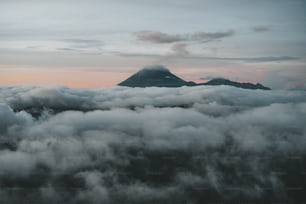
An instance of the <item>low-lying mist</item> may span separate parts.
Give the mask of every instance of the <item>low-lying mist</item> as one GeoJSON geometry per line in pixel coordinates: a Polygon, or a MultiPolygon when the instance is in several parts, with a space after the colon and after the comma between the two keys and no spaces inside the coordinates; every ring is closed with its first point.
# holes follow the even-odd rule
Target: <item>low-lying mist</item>
{"type": "Polygon", "coordinates": [[[117,87],[101,89],[71,89],[63,87],[0,87],[0,203],[100,203],[140,204],[145,203],[192,203],[223,202],[227,203],[248,202],[266,203],[279,202],[305,202],[304,197],[306,190],[306,93],[302,91],[279,91],[248,90],[224,86],[200,87],[162,88],[135,88],[117,87]]]}

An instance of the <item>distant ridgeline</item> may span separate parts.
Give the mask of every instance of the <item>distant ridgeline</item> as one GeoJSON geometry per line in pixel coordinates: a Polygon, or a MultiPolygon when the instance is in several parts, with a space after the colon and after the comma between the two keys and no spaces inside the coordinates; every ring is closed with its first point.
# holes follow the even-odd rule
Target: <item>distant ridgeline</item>
{"type": "Polygon", "coordinates": [[[190,81],[188,82],[180,78],[173,74],[166,68],[162,66],[156,66],[152,67],[147,67],[137,72],[127,79],[118,84],[119,86],[136,87],[174,87],[189,86],[212,85],[225,85],[237,87],[247,89],[255,89],[270,90],[270,88],[262,85],[258,83],[257,84],[247,83],[243,83],[237,82],[222,78],[216,78],[204,83],[197,83],[190,81]]]}

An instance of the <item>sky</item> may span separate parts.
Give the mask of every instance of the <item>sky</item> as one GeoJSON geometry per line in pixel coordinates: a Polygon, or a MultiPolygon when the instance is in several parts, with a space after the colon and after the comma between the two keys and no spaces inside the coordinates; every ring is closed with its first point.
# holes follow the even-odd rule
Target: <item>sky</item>
{"type": "Polygon", "coordinates": [[[161,64],[167,67],[175,74],[188,81],[192,80],[198,82],[216,77],[222,77],[241,82],[261,83],[274,89],[306,89],[306,0],[217,0],[175,0],[157,0],[153,1],[133,0],[90,0],[86,1],[72,0],[47,0],[43,1],[35,0],[0,0],[0,86],[23,85],[51,86],[58,85],[81,88],[114,86],[138,70],[148,65],[161,64]]]}

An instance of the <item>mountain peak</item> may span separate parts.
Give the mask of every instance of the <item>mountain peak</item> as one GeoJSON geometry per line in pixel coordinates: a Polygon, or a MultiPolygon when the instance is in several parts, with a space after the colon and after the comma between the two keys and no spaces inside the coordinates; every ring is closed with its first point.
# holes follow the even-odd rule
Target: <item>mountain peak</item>
{"type": "Polygon", "coordinates": [[[139,72],[170,72],[170,70],[164,66],[162,65],[149,65],[151,66],[147,66],[140,70],[139,72]]]}
{"type": "Polygon", "coordinates": [[[232,86],[240,88],[249,89],[257,89],[270,90],[270,88],[268,87],[266,87],[259,83],[254,84],[250,83],[242,83],[223,78],[216,78],[204,83],[198,84],[201,85],[213,85],[211,86],[220,85],[225,85],[232,86]]]}
{"type": "Polygon", "coordinates": [[[127,79],[117,85],[121,86],[134,87],[175,87],[188,86],[211,85],[225,85],[237,87],[247,89],[260,89],[269,90],[270,88],[264,86],[258,83],[256,84],[247,83],[243,83],[232,81],[228,79],[222,78],[216,78],[209,81],[205,83],[200,83],[198,84],[194,82],[188,82],[178,77],[169,71],[170,70],[162,65],[150,65],[152,66],[147,66],[142,69],[127,79]]]}
{"type": "Polygon", "coordinates": [[[190,84],[189,83],[178,77],[170,72],[170,70],[165,67],[161,65],[151,65],[153,66],[149,66],[145,67],[124,81],[118,84],[118,85],[122,86],[135,87],[154,87],[152,86],[159,87],[178,87],[186,85],[190,84]]]}

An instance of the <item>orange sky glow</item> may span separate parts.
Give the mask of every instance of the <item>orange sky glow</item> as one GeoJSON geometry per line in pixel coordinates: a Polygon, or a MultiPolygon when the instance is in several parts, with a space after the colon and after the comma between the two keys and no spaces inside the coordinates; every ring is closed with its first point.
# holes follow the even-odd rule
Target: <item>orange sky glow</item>
{"type": "MultiPolygon", "coordinates": [[[[76,69],[64,68],[48,69],[26,68],[14,68],[12,69],[3,69],[0,76],[0,85],[12,86],[17,85],[51,86],[65,86],[77,88],[87,88],[110,87],[115,85],[129,77],[134,72],[126,72],[98,71],[92,70],[87,72],[86,69],[76,69]]],[[[228,76],[232,75],[232,79],[240,81],[247,76],[250,76],[249,73],[239,72],[242,74],[238,75],[235,73],[231,74],[231,68],[223,67],[225,68],[220,68],[217,73],[214,69],[205,69],[205,71],[194,68],[177,68],[170,71],[187,81],[204,82],[200,78],[204,76],[215,76],[222,77],[222,73],[226,73],[228,76]]],[[[258,79],[262,77],[262,73],[258,72],[252,74],[252,76],[258,79]]],[[[238,67],[236,69],[243,69],[238,67]]],[[[135,72],[138,70],[136,68],[135,72]]]]}
{"type": "Polygon", "coordinates": [[[80,70],[76,70],[58,69],[54,70],[46,69],[42,70],[36,69],[17,69],[11,70],[2,70],[0,77],[0,85],[12,86],[17,85],[25,85],[48,86],[53,86],[55,85],[72,87],[77,88],[86,88],[109,87],[115,85],[126,78],[131,74],[127,73],[109,72],[106,71],[102,72],[96,71],[92,71],[88,72],[80,70]]]}

